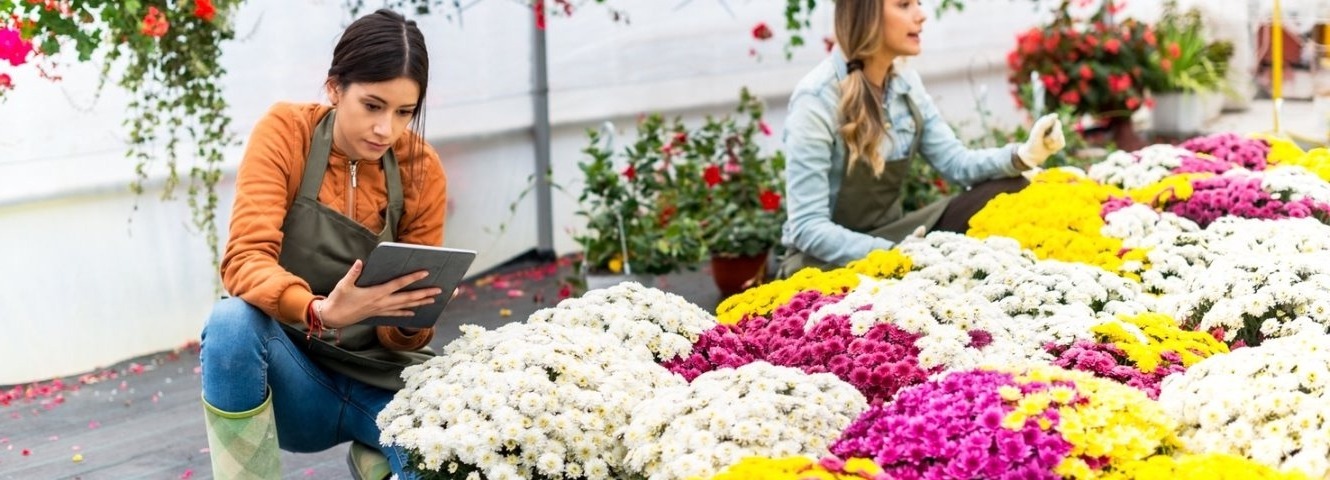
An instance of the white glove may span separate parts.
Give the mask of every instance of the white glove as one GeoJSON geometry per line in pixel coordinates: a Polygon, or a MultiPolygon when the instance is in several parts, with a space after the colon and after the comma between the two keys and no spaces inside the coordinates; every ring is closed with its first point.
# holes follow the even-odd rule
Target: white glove
{"type": "Polygon", "coordinates": [[[1047,114],[1038,119],[1032,127],[1030,136],[1017,150],[1017,154],[1023,163],[1030,168],[1039,167],[1052,155],[1063,149],[1066,143],[1061,124],[1056,114],[1047,114]]]}

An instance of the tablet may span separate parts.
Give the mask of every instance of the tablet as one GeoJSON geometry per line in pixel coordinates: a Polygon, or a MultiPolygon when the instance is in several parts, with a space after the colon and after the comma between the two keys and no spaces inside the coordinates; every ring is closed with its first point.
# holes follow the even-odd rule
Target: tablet
{"type": "Polygon", "coordinates": [[[357,287],[371,287],[417,271],[426,270],[430,273],[427,277],[406,286],[401,290],[413,290],[432,287],[440,288],[443,292],[434,298],[435,302],[413,308],[415,315],[408,317],[370,317],[360,323],[367,325],[387,325],[410,328],[426,328],[434,326],[442,317],[443,311],[453,296],[453,291],[459,285],[477,254],[477,251],[391,242],[381,242],[370,254],[364,263],[364,267],[356,283],[357,287]]]}

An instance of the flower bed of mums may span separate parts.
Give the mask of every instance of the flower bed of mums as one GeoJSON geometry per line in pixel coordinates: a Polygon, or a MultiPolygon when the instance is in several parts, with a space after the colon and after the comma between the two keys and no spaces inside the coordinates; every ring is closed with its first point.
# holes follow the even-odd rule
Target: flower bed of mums
{"type": "Polygon", "coordinates": [[[437,359],[407,372],[408,386],[379,418],[385,441],[405,446],[427,478],[726,479],[749,478],[1330,478],[1330,442],[1324,393],[1330,374],[1330,301],[1323,298],[1330,288],[1329,151],[1303,151],[1280,139],[1218,135],[1112,155],[1086,170],[1058,169],[1038,173],[1027,190],[998,197],[976,216],[967,235],[932,233],[827,272],[808,269],[727,298],[713,315],[672,294],[630,283],[588,293],[532,315],[528,322],[489,331],[470,328],[437,359]]]}

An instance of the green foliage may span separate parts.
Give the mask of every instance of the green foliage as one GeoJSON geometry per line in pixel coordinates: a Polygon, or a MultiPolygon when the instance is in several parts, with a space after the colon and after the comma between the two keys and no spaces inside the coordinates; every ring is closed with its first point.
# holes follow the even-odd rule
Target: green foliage
{"type": "Polygon", "coordinates": [[[786,217],[783,199],[785,157],[778,151],[771,155],[763,155],[754,137],[759,133],[770,134],[769,128],[762,121],[763,105],[744,88],[741,93],[735,116],[707,117],[704,125],[689,135],[680,152],[688,160],[678,164],[679,171],[687,173],[681,185],[691,190],[685,195],[693,200],[691,213],[702,223],[708,253],[713,255],[734,257],[759,255],[779,242],[781,228],[786,217]]]}
{"type": "Polygon", "coordinates": [[[1159,66],[1161,73],[1150,86],[1151,90],[1159,92],[1176,92],[1180,91],[1205,92],[1224,89],[1228,61],[1233,53],[1233,45],[1227,42],[1208,43],[1203,34],[1203,22],[1198,10],[1193,9],[1184,13],[1178,11],[1176,1],[1170,0],[1164,3],[1163,15],[1156,26],[1159,47],[1152,55],[1152,60],[1159,66]]]}
{"type": "Polygon", "coordinates": [[[71,2],[37,2],[12,0],[0,1],[0,15],[19,26],[22,36],[37,46],[37,61],[54,59],[63,53],[75,55],[78,61],[89,61],[99,54],[103,55],[102,83],[113,79],[130,94],[130,101],[124,123],[129,131],[127,157],[135,163],[136,178],[130,186],[135,193],[142,193],[150,170],[160,161],[167,174],[163,198],[172,198],[182,183],[187,182],[187,195],[195,226],[204,233],[216,264],[219,244],[216,225],[217,191],[224,149],[234,143],[227,107],[220,83],[226,72],[220,64],[221,44],[235,36],[228,15],[243,0],[91,0],[71,2]],[[123,61],[124,71],[114,71],[123,61]]]}
{"type": "Polygon", "coordinates": [[[695,266],[705,255],[702,227],[696,219],[679,213],[694,208],[680,185],[693,172],[672,164],[673,156],[670,150],[686,141],[687,131],[679,119],[666,122],[658,113],[643,118],[637,125],[638,139],[618,153],[613,152],[600,131],[588,130],[589,144],[583,151],[590,158],[578,163],[585,178],[585,186],[578,198],[579,210],[575,213],[587,220],[586,231],[575,235],[576,241],[583,245],[585,266],[589,271],[604,271],[640,274],[663,274],[695,266]]]}

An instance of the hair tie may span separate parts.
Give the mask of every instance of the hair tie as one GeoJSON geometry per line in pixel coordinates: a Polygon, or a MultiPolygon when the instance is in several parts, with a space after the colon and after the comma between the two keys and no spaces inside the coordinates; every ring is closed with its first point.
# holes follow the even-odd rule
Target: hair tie
{"type": "Polygon", "coordinates": [[[862,60],[854,59],[856,60],[851,60],[846,63],[847,73],[852,73],[858,70],[862,70],[864,68],[864,64],[862,60]]]}

